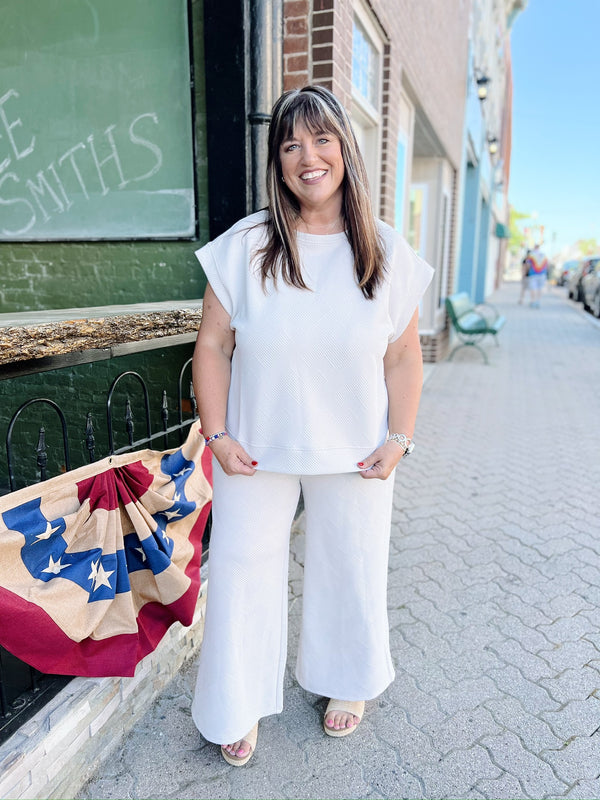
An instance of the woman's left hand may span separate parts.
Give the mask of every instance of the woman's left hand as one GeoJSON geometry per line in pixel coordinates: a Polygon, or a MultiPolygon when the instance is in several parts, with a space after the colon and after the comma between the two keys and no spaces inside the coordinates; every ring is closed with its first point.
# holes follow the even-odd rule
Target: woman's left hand
{"type": "Polygon", "coordinates": [[[383,480],[387,479],[391,474],[405,453],[402,446],[393,441],[388,441],[383,445],[376,449],[369,457],[365,458],[363,462],[359,462],[360,474],[363,478],[368,479],[375,478],[383,480]]]}

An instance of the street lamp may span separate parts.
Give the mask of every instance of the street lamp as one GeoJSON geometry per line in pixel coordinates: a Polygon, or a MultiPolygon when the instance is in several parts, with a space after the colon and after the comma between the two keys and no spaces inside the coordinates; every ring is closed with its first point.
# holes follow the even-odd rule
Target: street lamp
{"type": "Polygon", "coordinates": [[[476,78],[477,89],[477,93],[480,100],[485,100],[487,97],[487,84],[492,80],[484,74],[479,74],[476,78]]]}
{"type": "Polygon", "coordinates": [[[488,136],[487,139],[488,144],[488,148],[490,155],[495,155],[498,150],[498,139],[494,136],[488,136]]]}

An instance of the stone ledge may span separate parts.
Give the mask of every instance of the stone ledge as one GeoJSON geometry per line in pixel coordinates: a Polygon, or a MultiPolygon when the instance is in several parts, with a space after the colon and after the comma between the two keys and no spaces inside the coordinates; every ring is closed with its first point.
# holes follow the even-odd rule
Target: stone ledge
{"type": "Polygon", "coordinates": [[[0,314],[0,365],[22,361],[104,348],[126,343],[169,337],[197,331],[202,315],[202,301],[169,302],[88,308],[84,309],[64,309],[24,313],[17,316],[10,314],[0,314]]]}

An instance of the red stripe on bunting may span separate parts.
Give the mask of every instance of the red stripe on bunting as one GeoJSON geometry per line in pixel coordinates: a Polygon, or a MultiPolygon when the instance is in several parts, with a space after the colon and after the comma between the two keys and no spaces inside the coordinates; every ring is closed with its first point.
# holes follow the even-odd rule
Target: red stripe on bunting
{"type": "Polygon", "coordinates": [[[98,508],[112,510],[118,508],[119,502],[119,495],[124,503],[133,502],[138,498],[142,497],[152,484],[153,476],[141,462],[134,462],[127,465],[126,472],[121,468],[100,473],[77,483],[79,503],[83,503],[85,499],[89,499],[91,513],[98,508]],[[124,478],[127,486],[131,488],[132,492],[121,490],[125,487],[118,486],[118,477],[124,478]]]}

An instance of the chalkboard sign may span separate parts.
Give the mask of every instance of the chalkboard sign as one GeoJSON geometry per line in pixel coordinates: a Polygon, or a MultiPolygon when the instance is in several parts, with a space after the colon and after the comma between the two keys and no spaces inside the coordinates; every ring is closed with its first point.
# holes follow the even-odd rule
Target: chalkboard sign
{"type": "Polygon", "coordinates": [[[187,0],[2,0],[0,7],[0,239],[13,241],[78,239],[187,238],[195,236],[195,202],[190,63],[187,0]]]}

